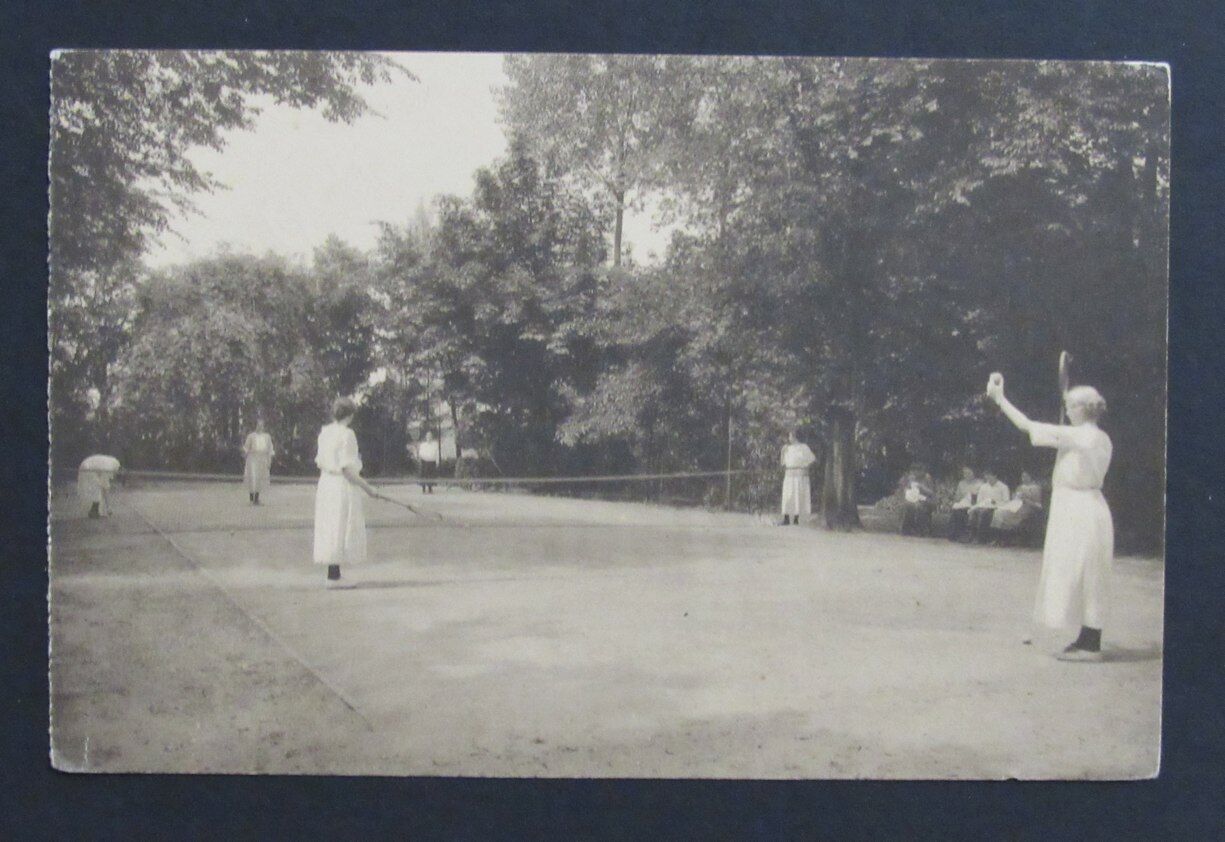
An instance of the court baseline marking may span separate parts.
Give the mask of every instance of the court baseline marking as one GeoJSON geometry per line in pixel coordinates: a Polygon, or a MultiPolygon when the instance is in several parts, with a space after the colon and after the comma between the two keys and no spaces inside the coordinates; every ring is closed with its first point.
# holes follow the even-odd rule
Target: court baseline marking
{"type": "Polygon", "coordinates": [[[279,635],[262,619],[245,608],[237,597],[202,564],[167,533],[151,520],[131,501],[125,501],[126,505],[155,533],[171,546],[173,550],[223,594],[232,605],[266,635],[272,642],[283,650],[358,717],[369,731],[374,732],[373,725],[340,688],[336,686],[309,664],[305,657],[279,635]]]}

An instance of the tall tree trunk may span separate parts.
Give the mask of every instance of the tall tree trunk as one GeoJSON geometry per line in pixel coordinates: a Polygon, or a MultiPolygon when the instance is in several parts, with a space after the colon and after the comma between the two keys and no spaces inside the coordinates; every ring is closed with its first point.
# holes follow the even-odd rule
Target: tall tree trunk
{"type": "Polygon", "coordinates": [[[863,291],[870,278],[872,269],[868,262],[869,248],[861,231],[852,224],[847,226],[847,235],[841,238],[842,288],[839,293],[845,307],[840,366],[839,383],[834,393],[837,400],[827,413],[831,436],[830,446],[825,454],[821,502],[826,527],[838,530],[851,530],[860,527],[856,496],[857,452],[856,443],[856,423],[862,408],[857,366],[866,356],[863,291]]]}
{"type": "Polygon", "coordinates": [[[621,266],[625,190],[619,190],[614,193],[615,207],[615,219],[613,253],[613,266],[617,268],[621,266]]]}
{"type": "Polygon", "coordinates": [[[854,438],[855,422],[853,414],[845,408],[836,407],[830,411],[831,443],[825,455],[823,481],[821,495],[821,507],[827,528],[839,530],[850,530],[860,526],[856,501],[855,486],[856,467],[854,438]]]}

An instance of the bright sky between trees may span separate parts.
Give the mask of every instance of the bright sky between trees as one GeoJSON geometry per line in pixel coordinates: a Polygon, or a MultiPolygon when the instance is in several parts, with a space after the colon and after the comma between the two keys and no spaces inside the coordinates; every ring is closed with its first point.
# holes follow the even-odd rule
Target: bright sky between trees
{"type": "MultiPolygon", "coordinates": [[[[199,212],[177,219],[146,259],[157,267],[204,257],[222,249],[259,254],[270,252],[307,260],[330,233],[361,249],[374,245],[379,222],[404,223],[439,194],[470,195],[475,171],[504,155],[508,143],[498,122],[495,88],[506,83],[502,54],[398,53],[394,58],[414,73],[420,81],[405,79],[367,89],[364,93],[377,115],[367,115],[350,125],[327,122],[319,112],[265,103],[252,131],[232,133],[222,153],[200,148],[191,153],[194,160],[229,188],[193,197],[199,212]]],[[[638,261],[649,261],[651,251],[662,253],[670,233],[655,230],[649,212],[626,214],[626,239],[638,261]]]]}

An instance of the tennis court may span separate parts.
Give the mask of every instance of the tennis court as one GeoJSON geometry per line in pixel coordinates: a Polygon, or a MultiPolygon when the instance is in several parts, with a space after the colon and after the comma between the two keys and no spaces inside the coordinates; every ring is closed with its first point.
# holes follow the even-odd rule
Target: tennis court
{"type": "Polygon", "coordinates": [[[1060,663],[1048,655],[1063,637],[1025,642],[1040,554],[872,533],[835,534],[812,527],[771,527],[750,515],[665,505],[449,488],[428,496],[408,484],[386,490],[445,519],[417,516],[379,501],[367,502],[371,562],[346,572],[349,590],[324,590],[322,569],[310,563],[313,487],[279,484],[254,508],[238,484],[167,481],[118,490],[111,519],[89,521],[68,488],[52,499],[52,744],[56,767],[68,770],[530,776],[846,778],[1043,777],[1144,777],[1156,772],[1161,689],[1162,563],[1155,559],[1118,558],[1105,664],[1060,663]]]}

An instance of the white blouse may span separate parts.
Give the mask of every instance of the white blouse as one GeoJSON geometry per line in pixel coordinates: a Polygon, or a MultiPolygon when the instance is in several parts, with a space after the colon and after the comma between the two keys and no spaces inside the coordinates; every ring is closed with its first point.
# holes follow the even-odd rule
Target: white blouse
{"type": "Polygon", "coordinates": [[[316,464],[323,473],[341,474],[344,468],[348,467],[357,473],[361,472],[362,466],[356,436],[353,430],[347,426],[334,422],[323,427],[319,435],[316,459],[316,464]]]}
{"type": "Polygon", "coordinates": [[[1034,446],[1058,448],[1058,452],[1052,478],[1052,486],[1057,487],[1088,490],[1100,489],[1110,464],[1112,455],[1112,444],[1109,436],[1094,424],[1085,424],[1066,426],[1035,422],[1030,425],[1029,433],[1031,442],[1034,446]]]}
{"type": "Polygon", "coordinates": [[[786,469],[806,469],[816,461],[816,457],[808,445],[801,443],[787,444],[782,451],[781,462],[786,469]]]}
{"type": "Polygon", "coordinates": [[[245,443],[245,450],[250,453],[268,453],[273,450],[271,436],[267,433],[252,432],[248,436],[245,443]]]}

